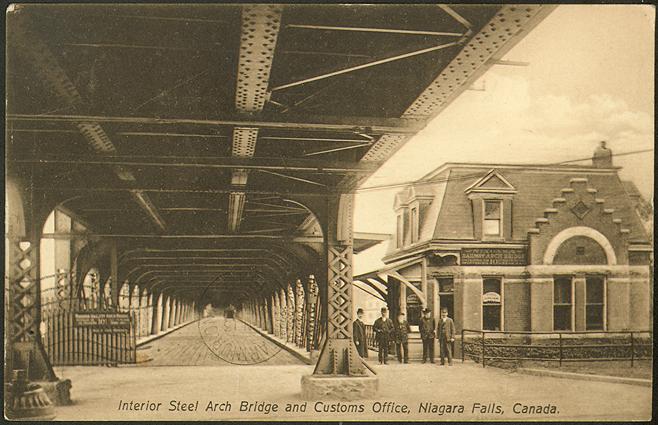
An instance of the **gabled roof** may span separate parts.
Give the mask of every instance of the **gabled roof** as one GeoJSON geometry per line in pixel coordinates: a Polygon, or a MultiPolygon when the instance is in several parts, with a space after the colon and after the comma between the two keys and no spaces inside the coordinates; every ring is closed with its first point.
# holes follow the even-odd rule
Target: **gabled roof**
{"type": "Polygon", "coordinates": [[[499,173],[495,169],[491,169],[487,174],[465,189],[465,193],[478,192],[510,193],[516,193],[516,189],[499,173]]]}

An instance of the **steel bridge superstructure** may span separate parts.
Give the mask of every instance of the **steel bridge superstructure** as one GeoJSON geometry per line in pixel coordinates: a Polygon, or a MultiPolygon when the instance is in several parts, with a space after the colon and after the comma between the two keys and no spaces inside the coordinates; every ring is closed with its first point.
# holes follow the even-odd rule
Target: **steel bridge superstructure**
{"type": "Polygon", "coordinates": [[[543,5],[132,5],[15,5],[8,13],[6,154],[7,158],[7,361],[5,372],[28,367],[31,380],[57,380],[42,342],[39,258],[40,240],[50,239],[69,247],[67,260],[58,262],[61,289],[57,296],[78,307],[91,269],[99,275],[101,292],[111,308],[143,311],[141,334],[156,333],[199,316],[206,305],[234,306],[242,318],[296,342],[317,320],[320,353],[314,374],[354,379],[369,374],[352,344],[352,258],[355,238],[352,222],[355,189],[404,144],[476,80],[553,9],[543,5]],[[68,226],[55,217],[55,231],[44,231],[44,222],[53,211],[69,218],[68,226]],[[301,330],[301,304],[319,303],[301,330]]]}

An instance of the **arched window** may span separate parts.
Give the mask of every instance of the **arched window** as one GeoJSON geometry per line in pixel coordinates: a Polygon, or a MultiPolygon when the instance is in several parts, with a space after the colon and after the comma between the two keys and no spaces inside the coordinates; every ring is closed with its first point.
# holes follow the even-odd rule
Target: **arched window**
{"type": "Polygon", "coordinates": [[[562,243],[557,250],[553,263],[557,265],[574,265],[578,264],[583,265],[603,265],[607,264],[607,257],[605,251],[599,243],[592,239],[586,236],[573,236],[562,243]]]}

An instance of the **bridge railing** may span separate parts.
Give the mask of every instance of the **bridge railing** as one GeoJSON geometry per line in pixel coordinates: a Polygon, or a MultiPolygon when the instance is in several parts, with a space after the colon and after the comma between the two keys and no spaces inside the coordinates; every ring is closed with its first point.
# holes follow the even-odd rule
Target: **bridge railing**
{"type": "Polygon", "coordinates": [[[530,332],[495,331],[464,329],[461,332],[461,349],[462,363],[467,357],[486,366],[487,362],[526,361],[544,361],[557,362],[560,366],[565,362],[625,361],[629,361],[632,367],[637,360],[652,359],[653,336],[651,331],[643,330],[616,331],[530,332]]]}
{"type": "Polygon", "coordinates": [[[115,366],[121,364],[131,364],[136,362],[136,347],[135,316],[132,312],[120,312],[111,307],[83,310],[63,309],[58,305],[42,310],[42,324],[41,335],[43,346],[52,364],[56,366],[73,365],[100,365],[115,366]],[[120,316],[125,316],[126,326],[116,327],[111,325],[89,326],[78,323],[78,314],[100,315],[109,314],[120,316]]]}

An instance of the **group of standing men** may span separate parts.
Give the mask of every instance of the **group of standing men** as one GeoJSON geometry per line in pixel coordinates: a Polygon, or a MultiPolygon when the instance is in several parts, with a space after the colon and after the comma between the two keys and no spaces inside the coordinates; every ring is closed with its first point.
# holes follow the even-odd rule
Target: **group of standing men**
{"type": "MultiPolygon", "coordinates": [[[[441,365],[445,364],[446,356],[451,367],[455,329],[454,322],[448,315],[447,309],[442,309],[438,327],[429,309],[425,307],[419,326],[420,335],[423,345],[423,363],[429,362],[434,364],[434,341],[438,334],[440,353],[441,365]]],[[[381,310],[381,317],[374,322],[373,329],[378,347],[378,358],[380,364],[387,364],[389,345],[391,341],[395,342],[398,361],[408,363],[408,336],[411,331],[409,324],[403,312],[399,314],[395,323],[388,316],[388,309],[384,306],[381,310]]],[[[368,358],[368,349],[366,345],[366,332],[363,320],[364,310],[360,308],[357,311],[357,317],[353,325],[353,338],[359,354],[362,358],[368,358]]]]}

